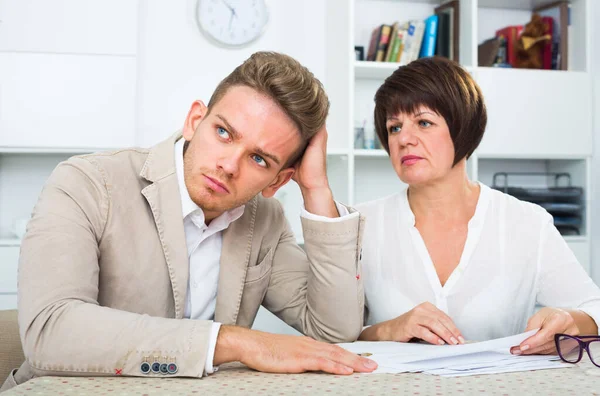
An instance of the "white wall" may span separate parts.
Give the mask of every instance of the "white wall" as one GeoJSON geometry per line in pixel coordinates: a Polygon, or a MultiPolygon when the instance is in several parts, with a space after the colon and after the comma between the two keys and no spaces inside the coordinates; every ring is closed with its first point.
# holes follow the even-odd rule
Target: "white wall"
{"type": "Polygon", "coordinates": [[[140,3],[138,50],[138,110],[137,114],[138,144],[144,146],[151,145],[167,137],[181,126],[192,102],[197,99],[202,99],[207,103],[217,83],[252,53],[259,50],[271,50],[287,53],[305,65],[323,82],[325,66],[325,14],[323,0],[283,1],[267,1],[270,8],[270,21],[263,36],[247,48],[232,50],[218,47],[210,43],[198,29],[194,18],[196,0],[165,1],[161,0],[145,0],[140,3]]]}
{"type": "MultiPolygon", "coordinates": [[[[600,98],[597,96],[600,95],[600,40],[593,39],[598,34],[600,34],[600,29],[596,23],[591,23],[591,71],[593,79],[593,113],[594,117],[593,121],[594,129],[594,154],[592,164],[592,198],[590,204],[593,240],[591,244],[592,248],[592,255],[591,274],[596,283],[600,285],[600,199],[600,98]]],[[[600,3],[597,1],[591,1],[591,21],[596,21],[600,20],[600,3]]]]}

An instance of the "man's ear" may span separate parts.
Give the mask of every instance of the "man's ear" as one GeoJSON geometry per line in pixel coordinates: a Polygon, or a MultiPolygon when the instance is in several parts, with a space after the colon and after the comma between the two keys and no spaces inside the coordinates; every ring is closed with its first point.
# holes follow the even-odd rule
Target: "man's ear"
{"type": "Polygon", "coordinates": [[[200,100],[198,100],[193,102],[184,123],[183,132],[183,137],[190,142],[201,121],[206,115],[208,111],[207,106],[200,100]]]}
{"type": "Polygon", "coordinates": [[[277,191],[287,183],[291,179],[295,172],[295,167],[289,167],[280,171],[276,177],[269,186],[262,190],[262,195],[266,198],[270,198],[274,196],[277,191]]]}

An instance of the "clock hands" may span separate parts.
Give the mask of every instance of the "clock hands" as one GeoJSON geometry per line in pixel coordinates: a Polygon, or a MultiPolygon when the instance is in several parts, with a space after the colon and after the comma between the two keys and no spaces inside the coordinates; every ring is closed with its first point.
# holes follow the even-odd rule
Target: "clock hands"
{"type": "Polygon", "coordinates": [[[227,1],[223,0],[222,1],[225,5],[231,11],[231,15],[229,25],[229,30],[231,30],[232,22],[233,22],[233,18],[237,16],[235,9],[235,8],[230,5],[227,1]]]}

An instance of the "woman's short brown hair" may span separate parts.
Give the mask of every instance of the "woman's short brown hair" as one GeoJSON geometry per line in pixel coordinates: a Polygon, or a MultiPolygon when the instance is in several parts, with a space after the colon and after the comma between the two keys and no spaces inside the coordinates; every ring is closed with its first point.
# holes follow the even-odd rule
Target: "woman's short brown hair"
{"type": "Polygon", "coordinates": [[[453,166],[464,158],[469,158],[481,142],[487,122],[487,113],[481,90],[469,73],[455,62],[442,57],[430,57],[419,59],[397,69],[392,75],[387,78],[375,95],[375,105],[374,118],[376,131],[383,147],[389,154],[388,132],[386,128],[386,121],[388,117],[395,116],[401,113],[410,114],[415,114],[422,105],[434,111],[445,119],[454,145],[455,156],[453,166]]]}
{"type": "Polygon", "coordinates": [[[287,55],[274,52],[260,51],[253,54],[224,79],[218,85],[210,99],[208,106],[209,111],[226,93],[232,86],[244,86],[249,87],[273,99],[293,122],[299,131],[302,143],[285,164],[284,168],[292,165],[300,159],[310,140],[325,124],[329,109],[329,100],[320,81],[305,67],[293,58],[287,55]]]}

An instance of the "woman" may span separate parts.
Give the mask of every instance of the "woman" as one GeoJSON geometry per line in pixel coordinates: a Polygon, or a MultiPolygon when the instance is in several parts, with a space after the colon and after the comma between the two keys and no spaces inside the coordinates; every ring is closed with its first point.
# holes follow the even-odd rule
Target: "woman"
{"type": "Polygon", "coordinates": [[[487,114],[481,91],[469,74],[454,62],[441,58],[423,58],[399,68],[380,87],[375,96],[375,127],[382,144],[388,153],[397,176],[409,186],[398,194],[357,206],[367,219],[363,245],[362,260],[369,327],[363,329],[360,340],[390,340],[407,342],[415,337],[433,344],[456,344],[471,340],[484,340],[507,336],[538,328],[542,329],[510,351],[516,354],[555,353],[553,334],[597,334],[600,317],[600,290],[586,274],[553,224],[553,218],[539,206],[518,200],[467,178],[466,161],[480,143],[486,126],[487,114]],[[546,306],[534,314],[536,303],[546,306]]]}

